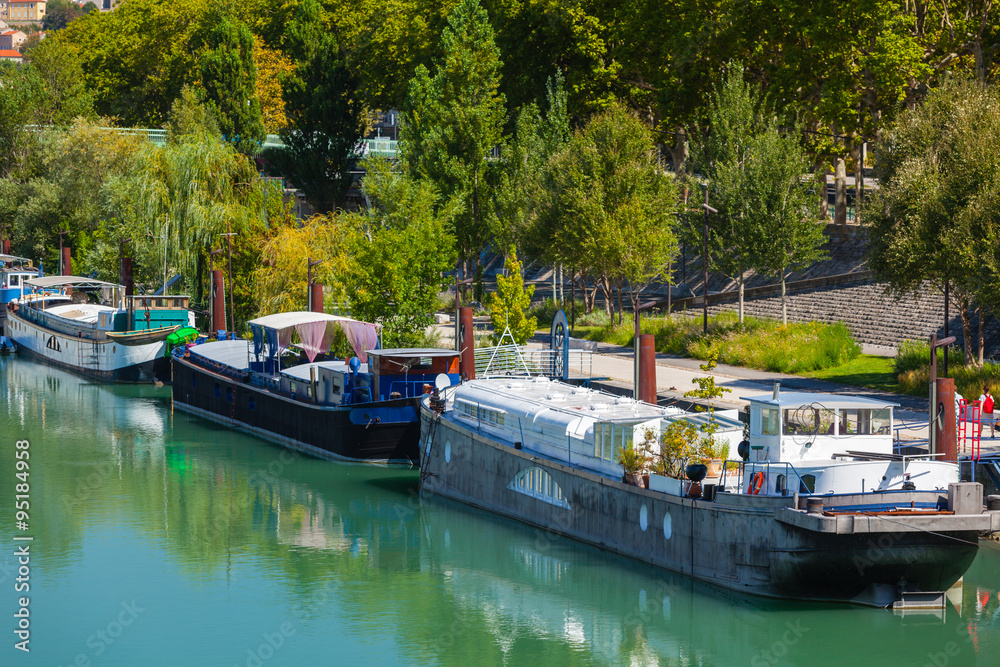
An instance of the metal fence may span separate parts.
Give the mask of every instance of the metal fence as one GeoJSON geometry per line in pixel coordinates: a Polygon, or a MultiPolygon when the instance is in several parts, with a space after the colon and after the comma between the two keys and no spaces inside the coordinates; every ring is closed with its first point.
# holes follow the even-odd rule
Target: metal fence
{"type": "MultiPolygon", "coordinates": [[[[511,375],[522,375],[545,376],[555,378],[563,377],[561,366],[562,360],[560,352],[548,349],[529,349],[522,346],[505,345],[501,346],[476,348],[475,353],[476,377],[511,375]]],[[[569,350],[568,367],[569,377],[582,378],[589,378],[593,376],[593,352],[588,350],[569,350]]]]}

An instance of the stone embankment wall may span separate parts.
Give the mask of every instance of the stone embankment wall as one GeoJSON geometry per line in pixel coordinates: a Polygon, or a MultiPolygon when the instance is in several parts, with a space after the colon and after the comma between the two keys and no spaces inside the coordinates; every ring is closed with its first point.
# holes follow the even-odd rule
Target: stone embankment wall
{"type": "MultiPolygon", "coordinates": [[[[863,229],[855,226],[841,227],[829,225],[827,229],[826,259],[788,278],[788,316],[791,321],[843,322],[849,326],[858,341],[870,345],[896,347],[903,339],[926,340],[934,333],[944,335],[944,294],[928,283],[915,294],[899,299],[888,295],[884,284],[876,281],[866,266],[866,241],[863,229]]],[[[773,279],[748,272],[746,280],[745,314],[776,319],[781,319],[780,284],[773,279]]],[[[687,263],[674,273],[679,283],[674,290],[674,311],[687,309],[689,313],[701,313],[703,288],[701,259],[687,256],[687,263]]],[[[735,311],[738,306],[738,286],[732,279],[721,276],[709,276],[709,312],[714,314],[724,310],[735,311]]],[[[995,316],[986,316],[986,351],[1000,350],[1000,327],[995,316]]],[[[953,303],[950,314],[949,333],[956,336],[962,344],[961,320],[953,303]]],[[[661,289],[662,299],[667,293],[661,289]]]]}

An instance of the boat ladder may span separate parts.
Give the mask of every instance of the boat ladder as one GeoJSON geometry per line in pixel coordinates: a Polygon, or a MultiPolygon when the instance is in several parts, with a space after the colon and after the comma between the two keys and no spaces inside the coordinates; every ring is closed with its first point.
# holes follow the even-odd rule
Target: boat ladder
{"type": "Polygon", "coordinates": [[[99,370],[99,353],[97,341],[92,341],[90,345],[87,345],[87,340],[82,338],[78,340],[78,365],[81,369],[92,370],[99,370]]]}

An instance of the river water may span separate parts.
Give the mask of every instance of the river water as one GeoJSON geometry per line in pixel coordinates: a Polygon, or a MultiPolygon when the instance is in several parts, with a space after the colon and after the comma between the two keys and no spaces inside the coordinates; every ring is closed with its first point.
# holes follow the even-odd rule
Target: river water
{"type": "Polygon", "coordinates": [[[100,385],[22,358],[0,358],[0,619],[0,665],[398,665],[588,664],[679,665],[996,665],[1000,660],[1000,552],[984,547],[966,578],[961,612],[901,617],[885,610],[776,602],[722,592],[676,575],[446,501],[418,499],[416,471],[320,462],[172,410],[168,388],[100,385]],[[17,442],[26,440],[30,457],[28,530],[17,529],[15,513],[17,442]],[[28,597],[29,654],[16,648],[20,597],[28,597]],[[17,549],[28,544],[28,575],[19,574],[17,549]]]}

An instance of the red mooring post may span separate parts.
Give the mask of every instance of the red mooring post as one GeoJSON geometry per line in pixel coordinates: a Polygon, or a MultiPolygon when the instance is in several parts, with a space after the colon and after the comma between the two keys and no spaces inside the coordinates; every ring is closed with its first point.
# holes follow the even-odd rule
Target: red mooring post
{"type": "Polygon", "coordinates": [[[324,313],[323,290],[323,284],[311,283],[309,286],[309,290],[310,308],[312,312],[324,313]]]}
{"type": "Polygon", "coordinates": [[[73,275],[72,271],[71,254],[71,248],[65,245],[62,249],[62,267],[63,265],[62,275],[68,276],[73,275]]]}
{"type": "Polygon", "coordinates": [[[226,324],[226,317],[225,310],[226,306],[225,299],[224,274],[223,270],[212,270],[212,315],[211,319],[212,325],[212,331],[224,331],[227,329],[226,324]]]}
{"type": "Polygon", "coordinates": [[[475,379],[475,355],[473,317],[473,307],[460,307],[459,312],[459,348],[461,352],[460,357],[460,375],[466,379],[475,379]]]}
{"type": "Polygon", "coordinates": [[[933,425],[937,447],[937,451],[943,453],[942,457],[936,460],[944,460],[954,462],[958,460],[956,435],[956,422],[954,393],[955,387],[953,378],[937,378],[936,383],[936,399],[938,403],[937,418],[933,425]]]}
{"type": "Polygon", "coordinates": [[[657,401],[655,357],[655,346],[654,335],[644,334],[638,336],[638,347],[640,355],[638,398],[642,401],[655,405],[657,401]]]}

